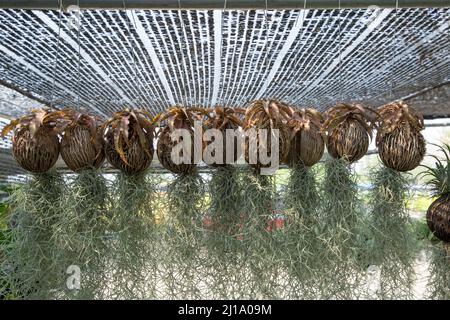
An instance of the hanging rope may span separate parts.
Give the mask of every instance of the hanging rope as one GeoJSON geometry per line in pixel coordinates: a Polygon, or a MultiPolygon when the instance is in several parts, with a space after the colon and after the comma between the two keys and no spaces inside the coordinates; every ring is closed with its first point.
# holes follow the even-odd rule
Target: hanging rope
{"type": "MultiPolygon", "coordinates": [[[[140,82],[139,85],[137,84],[138,80],[137,65],[137,59],[135,49],[135,45],[131,38],[132,31],[130,21],[127,16],[127,28],[130,45],[130,49],[132,58],[134,77],[132,82],[136,84],[139,97],[139,102],[138,104],[140,108],[141,106],[140,104],[144,102],[144,98],[142,94],[142,91],[140,87],[140,82]]],[[[131,13],[133,21],[133,26],[136,31],[136,23],[134,14],[134,10],[131,10],[131,13]]],[[[123,7],[125,11],[127,10],[126,3],[125,5],[125,0],[123,0],[123,7]]]]}
{"type": "Polygon", "coordinates": [[[398,39],[397,34],[398,28],[397,30],[398,16],[398,0],[395,0],[394,22],[394,28],[393,33],[394,33],[391,41],[392,43],[392,54],[390,66],[391,70],[390,71],[390,90],[389,94],[390,98],[390,101],[393,101],[394,81],[394,74],[393,69],[394,65],[393,63],[397,55],[398,39]]]}
{"type": "Polygon", "coordinates": [[[52,84],[51,92],[50,97],[50,110],[54,109],[55,110],[60,110],[54,106],[54,98],[56,82],[56,72],[58,65],[58,61],[60,46],[61,30],[62,12],[63,8],[61,0],[58,1],[59,7],[58,29],[58,35],[57,39],[56,48],[55,58],[53,63],[52,84]]]}
{"type": "MultiPolygon", "coordinates": [[[[223,28],[224,20],[223,18],[225,14],[225,10],[227,7],[227,0],[224,0],[223,3],[223,7],[221,16],[220,31],[222,34],[223,36],[223,28]]],[[[223,89],[223,85],[220,91],[220,98],[218,99],[219,103],[225,107],[227,106],[229,97],[228,98],[226,102],[224,104],[223,94],[224,96],[223,89]]],[[[219,44],[219,50],[222,55],[223,38],[222,38],[219,44]]],[[[220,61],[220,68],[222,68],[222,58],[220,61]]]]}
{"type": "MultiPolygon", "coordinates": [[[[187,105],[188,100],[187,95],[187,91],[189,91],[190,87],[185,83],[184,79],[186,76],[186,81],[189,81],[187,71],[181,76],[184,94],[182,94],[181,98],[183,106],[186,107],[187,105]]],[[[185,30],[184,21],[182,15],[182,13],[181,0],[178,0],[178,7],[179,15],[182,29],[182,33],[184,36],[185,30]]],[[[183,60],[185,60],[185,56],[183,52],[183,48],[181,48],[183,62],[187,63],[188,62],[183,60]]],[[[190,96],[190,91],[189,94],[190,96]]]]}
{"type": "Polygon", "coordinates": [[[80,86],[80,81],[81,67],[80,69],[81,61],[81,42],[80,44],[81,23],[82,16],[81,15],[81,10],[79,0],[77,0],[78,13],[77,22],[77,42],[78,46],[77,69],[77,109],[80,109],[80,97],[81,93],[80,86]]]}
{"type": "Polygon", "coordinates": [[[343,95],[343,89],[342,70],[342,35],[341,16],[341,0],[339,0],[338,9],[338,20],[339,44],[338,46],[339,50],[339,68],[338,66],[339,74],[339,90],[340,98],[341,102],[344,102],[343,95]]]}
{"type": "MultiPolygon", "coordinates": [[[[301,41],[303,34],[303,25],[305,21],[306,17],[306,10],[307,0],[304,0],[303,5],[303,10],[300,10],[295,22],[294,27],[297,26],[299,19],[300,16],[302,16],[301,20],[302,28],[300,28],[299,33],[299,41],[301,41]]],[[[295,81],[296,85],[297,87],[299,83],[299,81],[295,81]]]]}
{"type": "MultiPolygon", "coordinates": [[[[266,55],[265,60],[266,74],[269,67],[269,58],[268,60],[269,52],[268,46],[269,40],[268,42],[269,34],[268,15],[268,1],[266,0],[265,1],[264,17],[266,33],[265,46],[266,55]]],[[[265,94],[266,94],[268,87],[268,73],[265,77],[265,94]]]]}

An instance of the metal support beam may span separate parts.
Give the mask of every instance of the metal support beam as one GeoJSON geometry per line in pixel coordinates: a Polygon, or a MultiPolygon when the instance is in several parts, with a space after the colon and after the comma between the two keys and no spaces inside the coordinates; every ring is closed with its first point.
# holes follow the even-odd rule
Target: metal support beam
{"type": "MultiPolygon", "coordinates": [[[[38,0],[34,1],[30,0],[0,0],[0,8],[7,9],[58,9],[60,1],[65,9],[72,5],[77,5],[78,0],[38,0]]],[[[179,9],[179,0],[125,0],[126,9],[179,9]]],[[[377,6],[381,8],[395,8],[396,4],[396,0],[341,0],[340,7],[344,9],[347,8],[366,8],[370,6],[377,6]]],[[[79,0],[80,7],[84,9],[123,9],[124,5],[124,0],[79,0]]],[[[398,0],[398,6],[401,8],[411,8],[450,7],[450,0],[398,0]]],[[[223,0],[180,0],[182,9],[223,9],[224,5],[223,0]]],[[[227,9],[264,9],[266,5],[266,0],[227,0],[227,9]]],[[[267,0],[267,5],[269,9],[302,9],[304,5],[303,0],[267,0]]],[[[339,7],[339,0],[306,0],[306,9],[331,9],[339,7]]]]}

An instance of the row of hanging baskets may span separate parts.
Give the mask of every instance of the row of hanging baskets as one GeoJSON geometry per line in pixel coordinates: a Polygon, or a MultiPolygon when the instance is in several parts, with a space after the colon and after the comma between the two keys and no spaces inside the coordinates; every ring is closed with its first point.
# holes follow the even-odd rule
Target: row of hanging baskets
{"type": "MultiPolygon", "coordinates": [[[[340,104],[331,108],[323,114],[314,109],[298,109],[281,102],[273,100],[259,100],[254,102],[245,110],[236,108],[218,107],[212,109],[175,107],[162,114],[155,116],[144,110],[128,110],[117,112],[108,121],[101,123],[96,117],[69,109],[59,111],[35,110],[30,114],[11,122],[2,132],[3,137],[13,130],[13,154],[19,165],[28,171],[36,173],[46,172],[54,166],[60,153],[69,169],[78,172],[88,168],[100,168],[106,158],[113,167],[129,174],[143,173],[151,164],[154,152],[154,137],[158,139],[156,151],[159,160],[166,169],[176,174],[192,172],[196,168],[193,151],[190,163],[175,164],[171,157],[172,148],[178,141],[171,140],[171,133],[176,129],[185,129],[189,131],[194,146],[195,121],[201,121],[203,129],[218,129],[225,134],[227,129],[241,129],[244,133],[251,129],[266,129],[271,137],[271,130],[279,129],[279,163],[291,165],[302,164],[309,167],[315,164],[322,158],[325,144],[332,158],[344,159],[350,163],[357,161],[367,153],[373,129],[378,129],[376,140],[381,160],[387,167],[403,172],[417,168],[425,154],[425,141],[420,132],[424,128],[422,116],[402,101],[381,107],[378,111],[359,105],[340,104]]],[[[247,138],[244,148],[245,158],[249,163],[249,143],[247,138]]],[[[258,159],[252,166],[257,170],[264,166],[258,159]]],[[[237,160],[238,156],[236,147],[231,159],[237,160]]],[[[203,150],[211,142],[201,141],[203,150]]],[[[218,163],[204,161],[216,167],[218,163]]],[[[225,163],[226,154],[224,154],[221,163],[225,163]]],[[[267,144],[270,150],[270,137],[267,144]]],[[[226,149],[224,141],[224,153],[226,149]]]]}
{"type": "MultiPolygon", "coordinates": [[[[10,243],[0,248],[0,279],[15,298],[113,298],[247,298],[347,299],[352,298],[409,298],[413,297],[414,267],[418,246],[406,206],[409,184],[404,173],[419,166],[425,154],[425,142],[421,132],[424,127],[422,116],[403,102],[392,103],[375,110],[358,105],[340,104],[323,113],[313,109],[298,109],[276,100],[261,100],[252,102],[247,109],[219,107],[209,109],[174,107],[157,116],[142,110],[127,110],[115,113],[107,122],[73,110],[37,110],[13,122],[3,130],[3,136],[12,131],[13,155],[22,168],[34,173],[31,180],[11,193],[10,243]],[[171,140],[174,129],[185,129],[193,141],[199,126],[203,130],[217,129],[221,132],[235,128],[242,134],[254,129],[279,130],[279,162],[288,165],[288,180],[280,183],[276,175],[259,174],[265,165],[260,160],[245,167],[205,161],[215,169],[199,175],[195,162],[176,164],[170,154],[178,141],[171,140]],[[372,187],[368,195],[360,193],[352,165],[367,153],[374,129],[381,163],[370,176],[372,187]],[[81,286],[75,290],[67,287],[67,267],[80,267],[82,276],[81,286]],[[379,287],[374,293],[366,289],[369,266],[379,267],[379,287]],[[60,155],[75,175],[66,176],[51,170],[60,155]],[[107,180],[100,170],[105,159],[120,172],[107,180]],[[155,144],[158,160],[172,175],[151,170],[155,144]],[[331,157],[320,163],[326,146],[331,157]]],[[[449,186],[450,166],[450,148],[442,147],[447,158],[425,171],[438,198],[428,210],[427,222],[434,235],[444,243],[450,240],[449,186]]],[[[450,298],[448,244],[435,251],[430,269],[431,297],[450,298]]],[[[243,140],[243,156],[250,163],[250,140],[243,140]]],[[[223,154],[224,159],[238,160],[238,149],[231,149],[232,155],[223,154]]],[[[206,139],[200,142],[202,151],[207,149],[212,142],[206,139]]],[[[273,141],[269,140],[266,146],[256,145],[269,150],[273,141]]]]}

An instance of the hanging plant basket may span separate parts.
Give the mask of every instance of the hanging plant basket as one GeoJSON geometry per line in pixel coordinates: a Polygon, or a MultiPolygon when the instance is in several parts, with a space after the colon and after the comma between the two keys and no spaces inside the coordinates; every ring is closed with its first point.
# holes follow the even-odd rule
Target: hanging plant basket
{"type": "Polygon", "coordinates": [[[187,108],[176,106],[169,109],[166,113],[161,116],[161,121],[167,120],[167,126],[163,127],[158,135],[157,155],[160,162],[164,168],[176,174],[185,174],[193,172],[198,164],[195,163],[194,152],[194,144],[197,143],[194,138],[194,121],[202,121],[202,116],[206,113],[206,109],[194,108],[187,108]],[[172,139],[172,135],[176,129],[184,129],[188,131],[191,141],[190,159],[189,163],[177,163],[174,161],[172,152],[174,147],[180,143],[182,143],[182,139],[180,136],[175,140],[172,139]]]}
{"type": "Polygon", "coordinates": [[[385,166],[397,171],[404,172],[412,170],[418,166],[424,158],[426,151],[425,141],[423,136],[420,131],[424,129],[423,116],[403,102],[396,102],[380,107],[378,111],[381,117],[381,124],[377,134],[376,142],[378,149],[380,158],[385,166]]]}
{"type": "Polygon", "coordinates": [[[55,164],[59,156],[60,148],[58,133],[62,124],[59,112],[52,112],[46,109],[35,109],[30,114],[14,120],[2,130],[1,134],[4,138],[11,130],[13,131],[12,146],[13,156],[21,167],[26,170],[35,173],[44,173],[50,170],[55,164]]]}
{"type": "Polygon", "coordinates": [[[153,145],[154,129],[154,120],[151,114],[143,110],[132,110],[128,109],[124,111],[116,112],[113,117],[104,124],[102,130],[105,137],[105,149],[106,157],[112,166],[128,174],[138,174],[147,170],[151,163],[153,158],[154,149],[153,145]]]}
{"type": "MultiPolygon", "coordinates": [[[[268,157],[271,157],[271,146],[273,137],[273,129],[279,130],[279,153],[278,155],[280,164],[288,162],[288,158],[290,145],[290,134],[287,126],[287,122],[292,115],[293,111],[287,104],[276,100],[257,100],[252,102],[246,110],[243,126],[244,131],[246,134],[250,130],[254,129],[258,130],[263,129],[267,129],[267,141],[266,150],[261,151],[266,152],[268,157]]],[[[245,160],[258,172],[263,168],[270,167],[270,164],[262,164],[259,154],[262,147],[259,142],[260,138],[259,132],[256,133],[257,143],[256,149],[257,153],[255,163],[251,163],[249,139],[245,138],[244,151],[245,160]]]]}
{"type": "MultiPolygon", "coordinates": [[[[237,130],[242,126],[242,122],[239,116],[245,112],[243,109],[224,107],[216,107],[216,108],[208,110],[209,111],[206,117],[205,116],[204,127],[206,129],[214,129],[219,130],[222,134],[223,140],[222,149],[223,147],[222,159],[223,160],[219,163],[215,161],[208,161],[208,159],[204,159],[205,163],[214,167],[225,167],[227,164],[227,157],[226,138],[227,130],[237,130]]],[[[236,162],[240,155],[238,152],[238,147],[239,139],[237,142],[235,141],[231,156],[228,156],[232,159],[233,163],[236,162]]],[[[213,142],[205,142],[203,146],[204,146],[204,150],[213,142]]]]}
{"type": "Polygon", "coordinates": [[[379,118],[377,112],[369,108],[357,104],[353,105],[347,104],[340,104],[329,109],[325,114],[325,121],[323,128],[327,134],[327,150],[332,157],[338,159],[343,159],[350,163],[356,162],[360,159],[367,153],[372,132],[379,118]]]}
{"type": "Polygon", "coordinates": [[[424,166],[427,170],[422,173],[422,175],[432,178],[426,183],[432,188],[433,195],[437,197],[437,198],[430,206],[427,211],[427,215],[426,216],[428,225],[433,234],[439,239],[445,242],[450,242],[450,162],[450,145],[446,145],[442,146],[438,146],[444,155],[446,160],[441,160],[435,156],[436,162],[434,167],[430,167],[424,166]]]}
{"type": "Polygon", "coordinates": [[[104,141],[101,132],[101,125],[97,119],[90,115],[80,113],[70,109],[61,111],[69,121],[66,128],[64,128],[61,143],[61,155],[68,168],[75,172],[80,172],[80,171],[92,168],[98,169],[103,163],[105,159],[104,146],[104,141]]]}
{"type": "Polygon", "coordinates": [[[298,110],[294,110],[291,120],[289,120],[287,124],[291,132],[291,140],[289,154],[289,165],[292,167],[298,165],[302,165],[310,167],[319,162],[323,155],[325,146],[324,145],[324,138],[321,131],[323,120],[322,116],[316,109],[302,109],[298,110]]]}

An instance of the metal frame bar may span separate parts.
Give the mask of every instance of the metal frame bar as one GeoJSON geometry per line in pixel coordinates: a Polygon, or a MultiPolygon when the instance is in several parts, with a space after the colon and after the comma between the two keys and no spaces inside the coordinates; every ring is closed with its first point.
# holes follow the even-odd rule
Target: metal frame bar
{"type": "MultiPolygon", "coordinates": [[[[60,1],[65,9],[72,5],[77,5],[78,0],[39,0],[35,1],[25,0],[0,0],[0,8],[7,9],[58,9],[60,1]]],[[[126,0],[126,9],[179,9],[179,4],[178,0],[126,0]]],[[[349,8],[366,8],[370,6],[377,6],[381,8],[396,8],[396,0],[341,0],[340,8],[344,9],[349,8]]],[[[398,4],[399,8],[450,7],[450,0],[398,0],[398,4]]],[[[84,9],[123,9],[123,0],[79,0],[80,7],[84,9]]],[[[183,9],[223,9],[223,0],[181,0],[181,5],[183,9]]],[[[227,0],[227,9],[264,9],[266,0],[227,0]]],[[[303,8],[303,1],[293,0],[267,0],[267,5],[269,9],[298,9],[303,8]]],[[[306,9],[332,9],[339,8],[339,0],[308,0],[306,4],[306,9]]]]}

